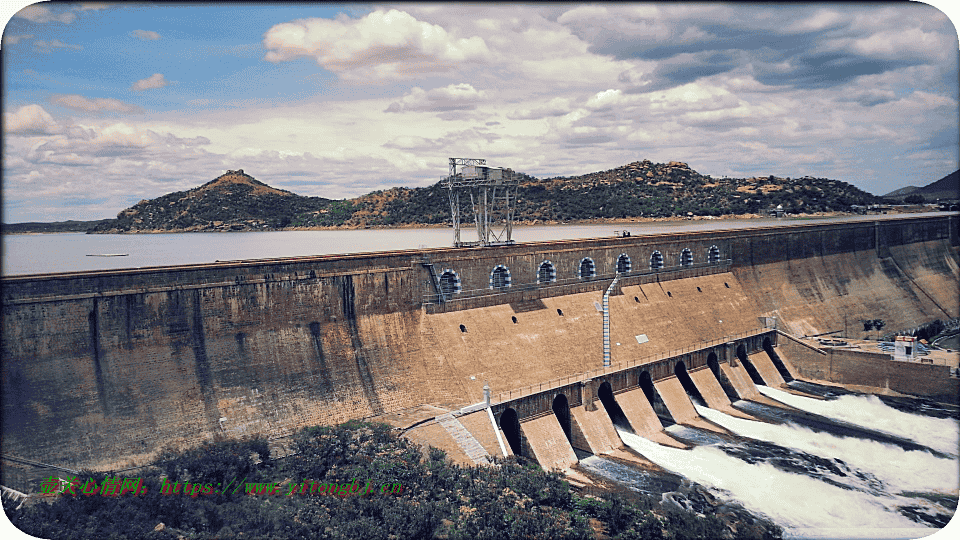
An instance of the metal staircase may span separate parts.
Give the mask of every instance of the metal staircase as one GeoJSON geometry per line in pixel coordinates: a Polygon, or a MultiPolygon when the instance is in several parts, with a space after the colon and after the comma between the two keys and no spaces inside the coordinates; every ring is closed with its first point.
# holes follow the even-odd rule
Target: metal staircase
{"type": "Polygon", "coordinates": [[[437,417],[438,422],[456,441],[460,447],[475,464],[490,464],[489,454],[483,447],[463,425],[450,413],[447,413],[437,417]]]}
{"type": "Polygon", "coordinates": [[[427,254],[422,254],[421,265],[427,269],[430,275],[431,279],[437,299],[437,303],[440,304],[444,303],[445,299],[444,295],[441,289],[440,279],[436,272],[434,265],[427,254]]]}

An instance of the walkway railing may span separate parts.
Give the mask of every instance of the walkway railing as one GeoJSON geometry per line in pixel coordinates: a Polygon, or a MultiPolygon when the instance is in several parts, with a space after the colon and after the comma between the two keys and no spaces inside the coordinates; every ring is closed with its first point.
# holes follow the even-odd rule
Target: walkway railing
{"type": "Polygon", "coordinates": [[[589,371],[564,377],[553,379],[540,383],[499,393],[490,401],[493,405],[562,387],[576,382],[580,382],[600,376],[618,372],[638,366],[710,348],[723,343],[776,331],[771,328],[758,328],[706,341],[700,341],[686,347],[658,354],[615,363],[608,367],[589,371]]]}

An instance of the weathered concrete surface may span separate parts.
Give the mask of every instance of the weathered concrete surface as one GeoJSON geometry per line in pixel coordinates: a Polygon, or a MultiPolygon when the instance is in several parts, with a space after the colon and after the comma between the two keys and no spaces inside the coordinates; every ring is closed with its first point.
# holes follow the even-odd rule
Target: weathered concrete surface
{"type": "Polygon", "coordinates": [[[610,453],[617,449],[622,448],[623,444],[612,422],[601,404],[596,410],[587,411],[583,405],[571,408],[572,426],[574,447],[597,455],[610,453]]]}
{"type": "Polygon", "coordinates": [[[785,382],[777,369],[768,356],[763,353],[750,355],[748,357],[750,361],[756,369],[767,386],[775,387],[780,387],[785,382]]]}
{"type": "Polygon", "coordinates": [[[663,426],[648,399],[640,387],[617,394],[615,398],[635,433],[648,438],[661,431],[663,426]]]}
{"type": "Polygon", "coordinates": [[[654,381],[654,386],[662,398],[675,422],[682,424],[689,423],[693,420],[699,417],[679,380],[675,377],[654,381]]]}
{"type": "MultiPolygon", "coordinates": [[[[215,438],[258,434],[283,437],[304,426],[386,415],[430,403],[450,411],[480,401],[485,380],[496,393],[598,368],[601,351],[601,317],[594,307],[608,283],[607,279],[577,281],[575,270],[583,257],[593,257],[599,274],[611,272],[620,253],[629,254],[636,270],[649,268],[650,253],[658,249],[675,266],[681,249],[689,247],[700,265],[713,244],[733,263],[705,276],[694,271],[623,278],[620,293],[610,298],[614,361],[637,360],[756,328],[759,316],[776,316],[784,329],[802,335],[842,329],[845,316],[851,333],[863,318],[884,318],[888,329],[908,328],[958,314],[957,219],[939,217],[871,222],[523,244],[501,248],[425,250],[437,267],[458,272],[465,290],[488,288],[490,270],[498,264],[509,265],[516,292],[479,298],[472,310],[456,300],[435,313],[421,303],[432,288],[419,252],[403,252],[3,278],[2,391],[3,436],[0,445],[4,454],[75,468],[108,469],[143,464],[164,447],[190,447],[215,438]],[[536,269],[544,259],[555,263],[558,278],[576,281],[572,288],[519,288],[536,282],[536,269]],[[641,344],[634,337],[642,333],[650,340],[641,344]]],[[[793,355],[787,355],[798,371],[817,369],[817,363],[803,368],[793,355]]],[[[910,373],[891,378],[910,385],[910,373]]]]}
{"type": "Polygon", "coordinates": [[[689,376],[704,399],[708,407],[720,410],[725,410],[730,408],[730,402],[719,383],[712,373],[709,369],[701,369],[689,372],[689,376]]]}
{"type": "Polygon", "coordinates": [[[743,366],[739,365],[734,367],[727,363],[719,365],[722,371],[734,387],[740,399],[744,399],[751,400],[761,395],[743,366]]]}
{"type": "Polygon", "coordinates": [[[578,461],[574,452],[556,416],[552,414],[547,414],[537,418],[521,423],[520,427],[535,460],[546,470],[558,469],[563,470],[569,468],[578,461]]]}
{"type": "Polygon", "coordinates": [[[793,340],[784,340],[778,351],[782,359],[790,362],[804,378],[844,384],[888,389],[903,394],[926,396],[943,402],[957,404],[960,399],[960,379],[950,376],[949,366],[901,362],[893,361],[889,355],[860,351],[828,348],[823,350],[824,354],[818,353],[793,340]]]}

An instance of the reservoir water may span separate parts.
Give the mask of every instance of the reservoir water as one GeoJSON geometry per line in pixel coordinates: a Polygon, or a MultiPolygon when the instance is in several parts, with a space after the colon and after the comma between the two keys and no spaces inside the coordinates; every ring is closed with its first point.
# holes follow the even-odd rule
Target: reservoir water
{"type": "MultiPolygon", "coordinates": [[[[445,227],[430,228],[210,233],[129,234],[105,234],[89,235],[82,233],[3,235],[2,275],[14,275],[176,265],[238,260],[368,252],[407,249],[450,247],[453,240],[452,229],[445,227]],[[126,256],[97,257],[104,254],[126,256]]],[[[761,227],[858,220],[872,221],[897,216],[847,216],[826,218],[723,220],[690,220],[588,225],[516,226],[512,235],[516,242],[526,242],[615,236],[617,231],[627,230],[633,235],[761,227]]],[[[464,227],[463,240],[476,238],[464,227]]],[[[909,216],[945,215],[949,213],[936,212],[909,216]]]]}

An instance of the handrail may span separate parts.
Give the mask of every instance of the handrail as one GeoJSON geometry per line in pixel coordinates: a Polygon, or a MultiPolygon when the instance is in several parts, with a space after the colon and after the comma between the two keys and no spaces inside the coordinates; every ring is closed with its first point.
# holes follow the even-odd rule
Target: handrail
{"type": "Polygon", "coordinates": [[[495,405],[512,400],[568,385],[573,382],[579,382],[599,376],[626,370],[641,364],[645,364],[713,347],[719,344],[742,338],[777,331],[770,328],[758,328],[706,341],[701,341],[693,345],[679,349],[626,361],[618,362],[608,367],[553,379],[533,385],[498,393],[495,400],[490,401],[495,405]]]}

